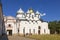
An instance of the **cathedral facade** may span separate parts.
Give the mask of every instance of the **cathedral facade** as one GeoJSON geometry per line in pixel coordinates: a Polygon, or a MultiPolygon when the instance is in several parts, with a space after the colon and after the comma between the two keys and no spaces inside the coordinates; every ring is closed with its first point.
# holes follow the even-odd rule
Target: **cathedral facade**
{"type": "Polygon", "coordinates": [[[50,34],[50,31],[48,27],[48,23],[47,22],[43,22],[39,19],[41,18],[40,12],[36,11],[36,13],[34,10],[30,9],[25,13],[21,8],[17,11],[16,18],[11,16],[4,16],[4,19],[6,31],[7,35],[17,34],[24,35],[24,34],[27,35],[33,35],[37,34],[35,35],[42,34],[50,34]]]}

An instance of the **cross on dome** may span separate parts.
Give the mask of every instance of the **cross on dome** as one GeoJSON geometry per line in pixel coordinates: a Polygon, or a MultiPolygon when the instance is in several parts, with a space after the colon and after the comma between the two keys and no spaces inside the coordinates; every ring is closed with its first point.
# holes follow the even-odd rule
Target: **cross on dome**
{"type": "Polygon", "coordinates": [[[19,13],[24,13],[24,12],[21,8],[16,12],[19,13]]]}

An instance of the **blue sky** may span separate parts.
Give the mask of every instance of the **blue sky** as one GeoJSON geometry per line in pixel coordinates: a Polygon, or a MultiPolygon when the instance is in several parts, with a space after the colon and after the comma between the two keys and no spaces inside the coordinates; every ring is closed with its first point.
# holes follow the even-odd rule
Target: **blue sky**
{"type": "Polygon", "coordinates": [[[41,17],[43,20],[47,21],[60,20],[60,0],[2,0],[3,8],[3,14],[7,16],[10,15],[15,17],[16,15],[17,9],[18,11],[20,7],[21,8],[26,12],[29,8],[31,8],[36,11],[37,11],[37,10],[43,14],[44,13],[46,13],[46,15],[41,17]]]}

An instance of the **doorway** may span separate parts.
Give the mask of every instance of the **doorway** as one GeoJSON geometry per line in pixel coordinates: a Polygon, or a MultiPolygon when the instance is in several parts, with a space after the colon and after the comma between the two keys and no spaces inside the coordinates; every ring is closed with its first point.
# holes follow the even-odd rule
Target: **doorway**
{"type": "Polygon", "coordinates": [[[38,34],[40,34],[40,30],[38,30],[38,34]]]}
{"type": "Polygon", "coordinates": [[[7,30],[7,35],[12,35],[12,30],[7,30]]]}
{"type": "Polygon", "coordinates": [[[38,34],[40,34],[40,31],[41,27],[39,25],[38,27],[38,34]]]}

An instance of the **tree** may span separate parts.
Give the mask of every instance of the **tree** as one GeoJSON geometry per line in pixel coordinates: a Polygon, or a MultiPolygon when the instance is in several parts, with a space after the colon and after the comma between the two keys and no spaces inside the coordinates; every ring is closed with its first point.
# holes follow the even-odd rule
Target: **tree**
{"type": "Polygon", "coordinates": [[[53,22],[49,22],[49,27],[51,35],[52,34],[60,34],[60,21],[51,21],[53,22]]]}

